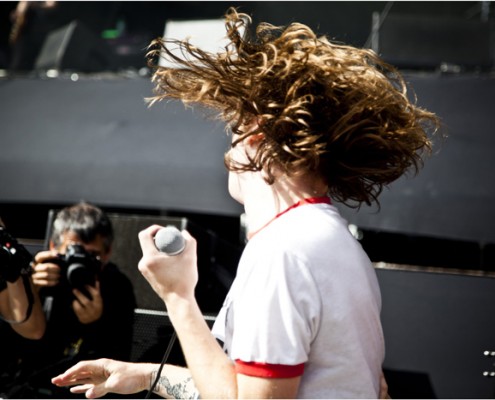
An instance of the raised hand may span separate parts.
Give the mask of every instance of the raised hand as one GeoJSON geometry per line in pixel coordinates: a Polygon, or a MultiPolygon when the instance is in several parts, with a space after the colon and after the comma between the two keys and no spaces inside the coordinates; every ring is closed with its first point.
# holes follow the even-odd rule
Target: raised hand
{"type": "Polygon", "coordinates": [[[196,240],[186,231],[181,231],[186,244],[184,251],[178,255],[169,256],[157,249],[153,238],[162,227],[154,225],[139,233],[139,240],[143,252],[143,256],[138,265],[139,270],[149,283],[155,292],[166,302],[169,295],[185,298],[194,298],[194,289],[198,280],[196,248],[196,240]]]}

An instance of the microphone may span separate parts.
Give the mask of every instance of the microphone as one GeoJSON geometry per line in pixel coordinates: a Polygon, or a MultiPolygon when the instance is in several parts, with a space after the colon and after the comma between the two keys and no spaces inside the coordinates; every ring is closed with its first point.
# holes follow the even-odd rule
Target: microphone
{"type": "Polygon", "coordinates": [[[170,256],[178,255],[184,250],[185,246],[185,242],[184,238],[178,228],[172,225],[168,225],[157,232],[154,238],[155,244],[158,250],[170,256]]]}

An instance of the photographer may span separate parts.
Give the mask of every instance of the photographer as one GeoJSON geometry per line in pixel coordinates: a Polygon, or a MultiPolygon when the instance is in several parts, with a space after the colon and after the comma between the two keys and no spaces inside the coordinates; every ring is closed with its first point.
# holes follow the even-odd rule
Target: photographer
{"type": "Polygon", "coordinates": [[[47,332],[39,344],[29,346],[23,356],[23,374],[29,388],[27,392],[19,392],[16,396],[27,397],[66,397],[71,394],[66,390],[57,393],[49,379],[55,371],[61,371],[76,360],[98,357],[110,357],[129,361],[132,342],[132,331],[134,310],[136,305],[132,283],[110,260],[113,237],[113,229],[110,221],[100,208],[84,202],[63,209],[58,212],[53,224],[48,250],[39,252],[34,258],[32,279],[41,299],[47,319],[47,332]]]}

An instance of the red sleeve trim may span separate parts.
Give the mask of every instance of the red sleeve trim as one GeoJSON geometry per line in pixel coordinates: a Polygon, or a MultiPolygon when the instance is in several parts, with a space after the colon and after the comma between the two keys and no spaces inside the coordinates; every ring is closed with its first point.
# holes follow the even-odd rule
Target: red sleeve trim
{"type": "Polygon", "coordinates": [[[270,378],[291,378],[303,375],[304,369],[304,363],[296,365],[291,365],[273,364],[254,362],[245,362],[238,359],[235,362],[235,366],[236,372],[242,374],[250,376],[270,378]]]}

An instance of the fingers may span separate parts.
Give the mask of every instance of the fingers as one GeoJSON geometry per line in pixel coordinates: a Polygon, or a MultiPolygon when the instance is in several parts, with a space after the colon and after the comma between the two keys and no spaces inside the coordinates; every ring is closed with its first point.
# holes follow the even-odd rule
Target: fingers
{"type": "Polygon", "coordinates": [[[34,264],[32,278],[34,284],[40,286],[54,286],[58,284],[60,280],[60,276],[61,270],[59,266],[55,264],[51,263],[40,263],[35,265],[34,264]]]}
{"type": "Polygon", "coordinates": [[[34,284],[38,286],[53,286],[57,285],[60,279],[60,267],[56,264],[51,261],[57,258],[57,251],[43,251],[36,254],[34,259],[35,263],[33,267],[33,271],[32,278],[34,284]]]}
{"type": "Polygon", "coordinates": [[[85,288],[90,297],[87,297],[81,290],[74,288],[72,292],[77,300],[83,307],[87,307],[92,303],[99,303],[101,299],[100,288],[100,282],[95,280],[95,286],[86,285],[85,288]]]}
{"type": "Polygon", "coordinates": [[[54,250],[49,250],[45,251],[42,251],[36,254],[34,258],[34,261],[38,264],[46,262],[50,260],[52,260],[58,257],[58,252],[54,250]]]}
{"type": "Polygon", "coordinates": [[[93,297],[100,296],[100,281],[98,280],[96,280],[94,286],[87,286],[87,289],[89,292],[93,297]]]}
{"type": "Polygon", "coordinates": [[[187,230],[182,230],[181,233],[186,241],[189,241],[193,240],[193,241],[195,240],[190,234],[187,230]]]}
{"type": "MultiPolygon", "coordinates": [[[[152,255],[153,254],[159,252],[159,251],[156,247],[154,239],[155,236],[158,231],[164,227],[157,225],[153,225],[139,232],[138,236],[143,253],[143,255],[146,254],[152,255]]],[[[182,230],[181,232],[187,243],[191,241],[195,242],[195,239],[191,236],[187,230],[182,230]]]]}
{"type": "Polygon", "coordinates": [[[72,386],[70,390],[72,393],[85,394],[86,398],[98,398],[104,396],[110,392],[121,394],[128,394],[137,392],[141,390],[141,386],[132,385],[130,390],[128,384],[134,374],[126,374],[125,371],[131,363],[126,363],[108,359],[99,359],[95,360],[81,361],[63,373],[53,378],[52,383],[59,387],[72,386]]]}
{"type": "Polygon", "coordinates": [[[75,393],[84,393],[90,389],[95,385],[92,384],[84,384],[86,385],[81,385],[72,387],[70,388],[70,392],[75,393]]]}
{"type": "Polygon", "coordinates": [[[103,301],[101,297],[99,281],[96,281],[95,287],[89,286],[85,287],[91,297],[90,299],[78,289],[73,289],[73,292],[75,299],[72,304],[73,309],[80,322],[84,324],[88,324],[96,321],[101,318],[103,311],[103,301]]]}
{"type": "Polygon", "coordinates": [[[87,385],[82,385],[70,388],[71,393],[79,394],[84,393],[85,393],[86,398],[90,399],[102,397],[108,393],[108,392],[109,391],[105,390],[104,385],[100,385],[86,384],[87,385]]]}
{"type": "Polygon", "coordinates": [[[190,253],[191,254],[196,254],[196,250],[197,244],[196,239],[186,230],[182,230],[181,232],[185,240],[187,249],[186,251],[190,253]]]}
{"type": "MultiPolygon", "coordinates": [[[[76,386],[70,388],[70,392],[73,393],[78,394],[85,393],[92,389],[95,386],[92,384],[86,384],[82,385],[76,386]]],[[[86,396],[88,397],[86,398],[92,398],[90,397],[86,396]]]]}
{"type": "Polygon", "coordinates": [[[69,390],[73,393],[85,393],[87,398],[94,398],[101,397],[108,393],[105,383],[107,379],[105,371],[105,365],[108,360],[104,359],[97,360],[83,361],[76,364],[61,374],[55,377],[51,380],[54,385],[61,387],[72,386],[69,390]]]}
{"type": "Polygon", "coordinates": [[[90,377],[94,374],[93,369],[97,367],[98,361],[82,361],[68,369],[63,373],[53,378],[51,382],[57,386],[71,386],[76,385],[87,384],[90,377]]]}
{"type": "Polygon", "coordinates": [[[158,252],[158,250],[155,245],[154,237],[159,230],[164,227],[157,225],[153,225],[142,231],[138,235],[138,236],[141,247],[143,254],[152,254],[158,252]]]}

